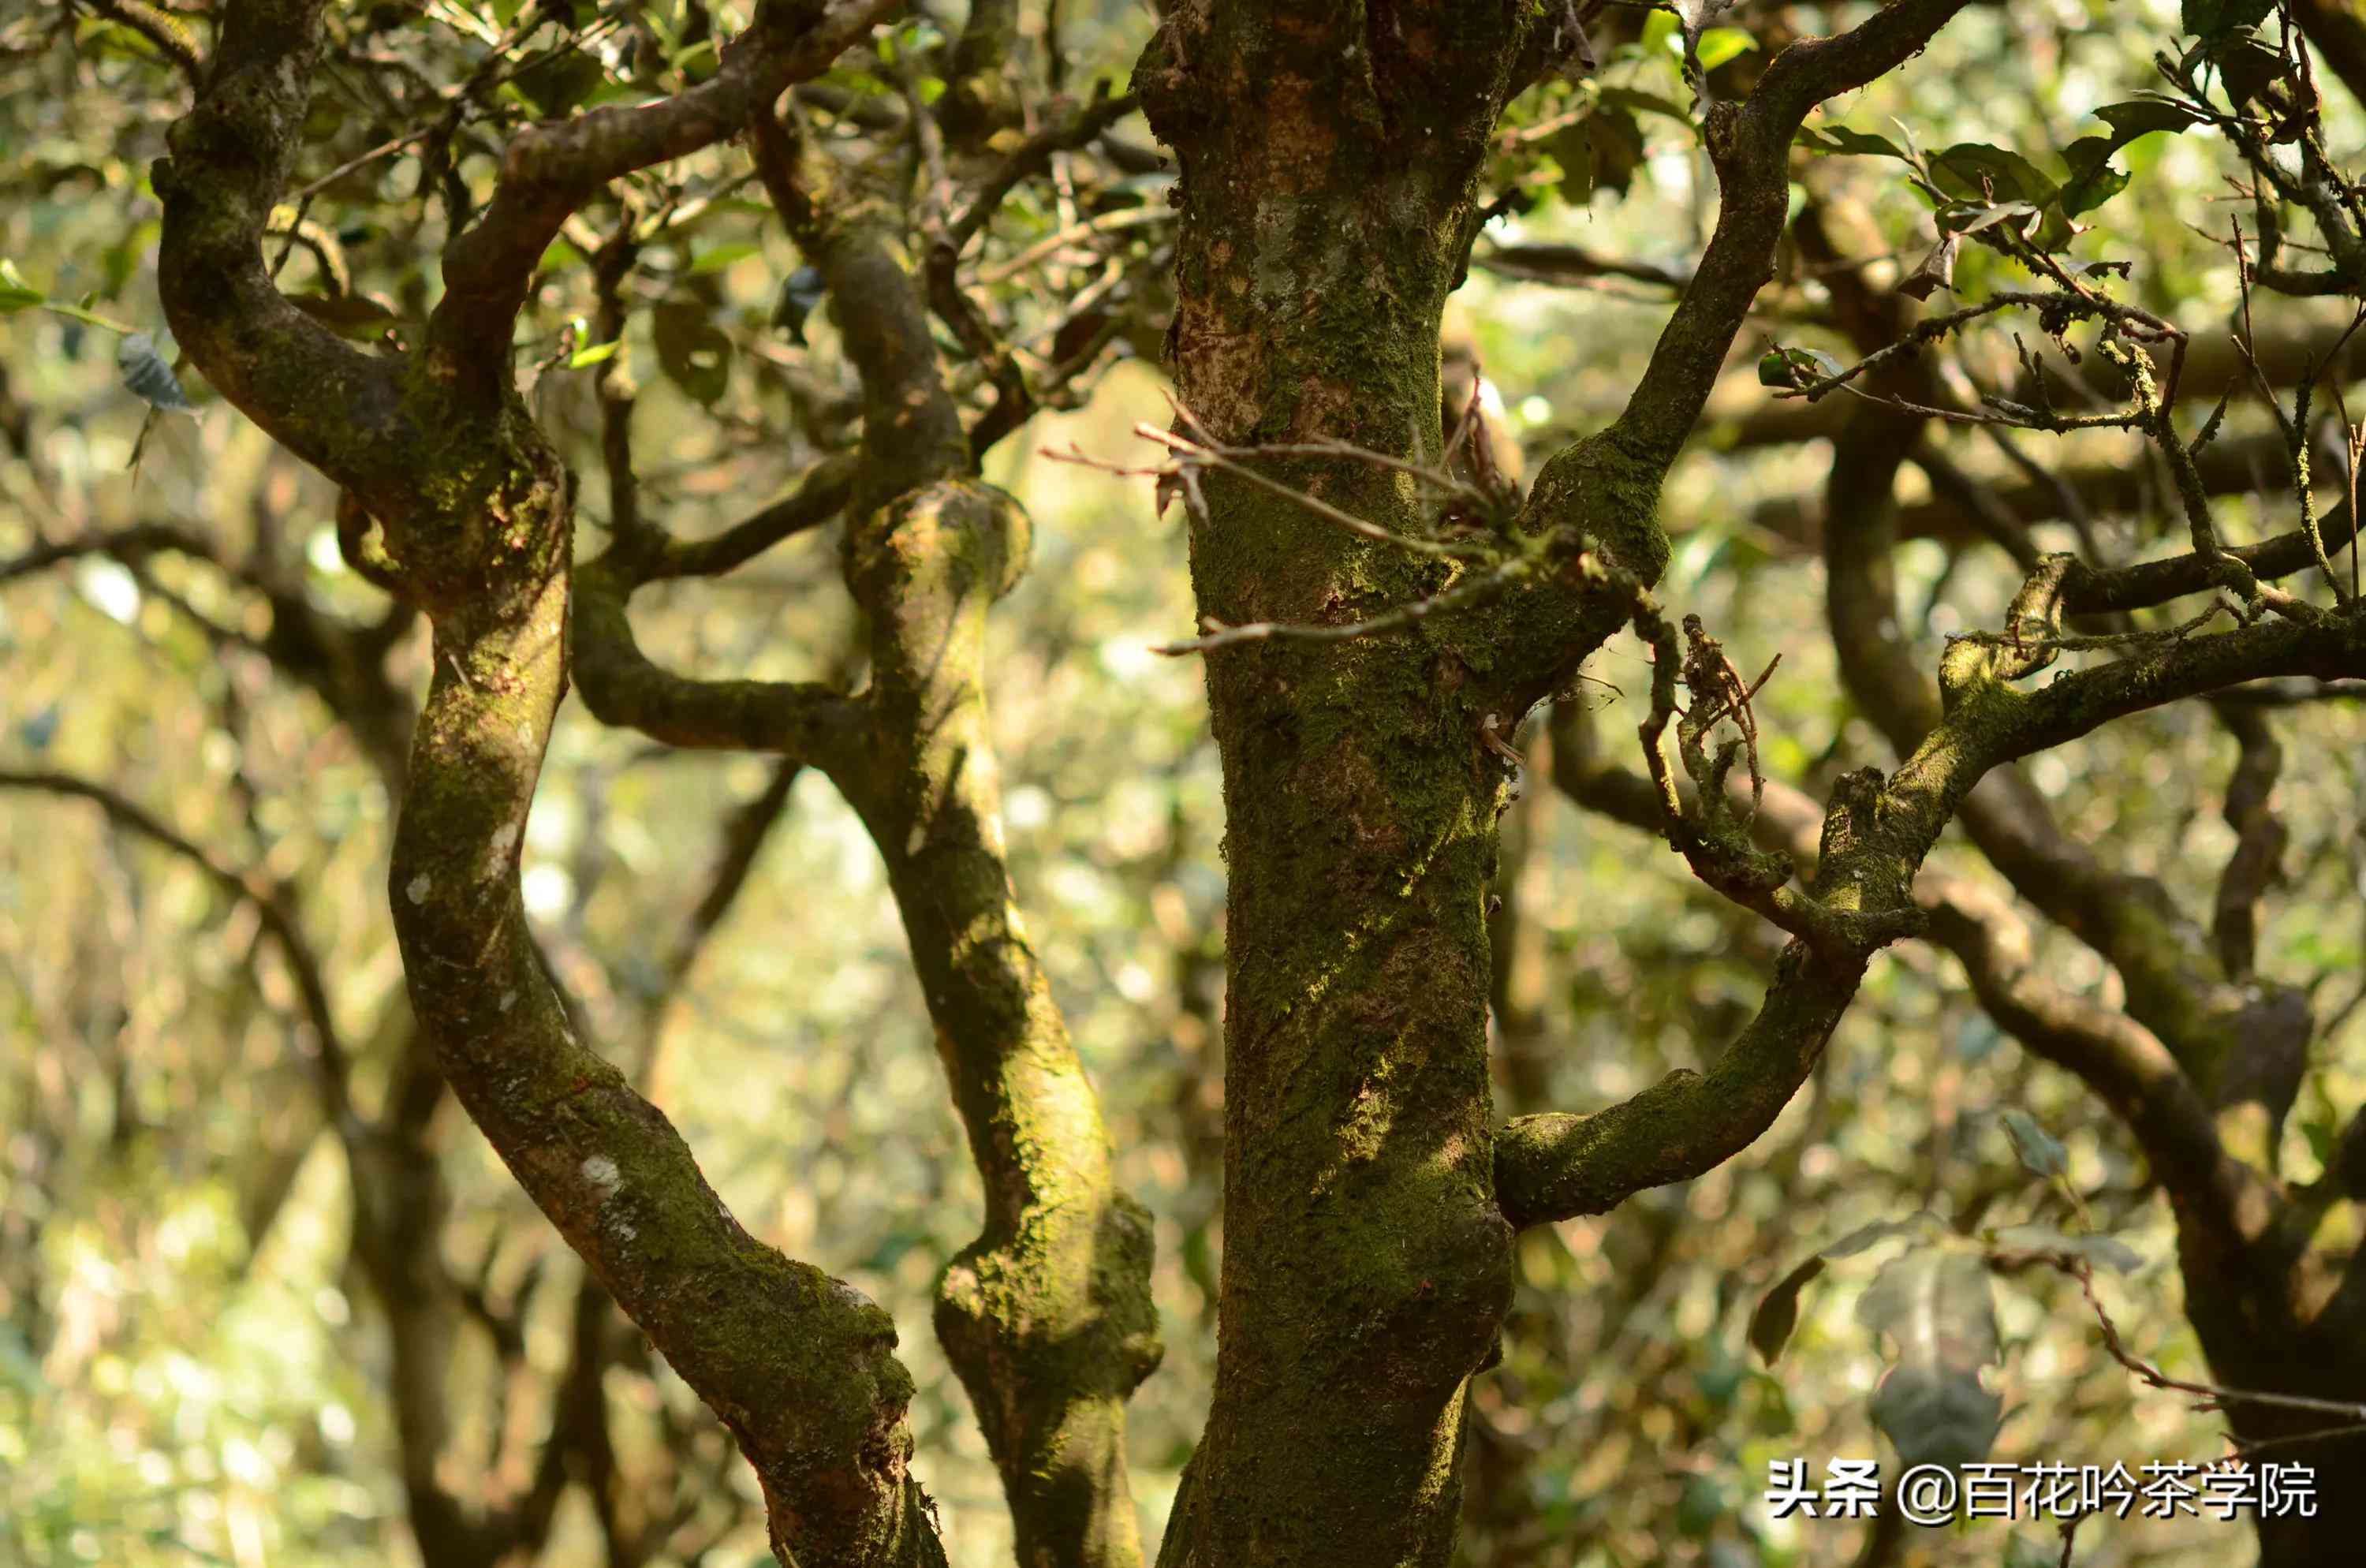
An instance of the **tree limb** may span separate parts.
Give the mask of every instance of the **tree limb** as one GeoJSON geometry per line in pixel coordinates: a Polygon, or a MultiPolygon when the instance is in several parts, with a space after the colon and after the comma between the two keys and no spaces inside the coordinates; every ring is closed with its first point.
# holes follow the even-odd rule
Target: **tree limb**
{"type": "Polygon", "coordinates": [[[513,140],[504,156],[500,181],[482,216],[447,247],[445,261],[445,293],[427,324],[430,358],[472,378],[506,385],[513,325],[541,258],[569,215],[596,191],[625,174],[685,155],[738,133],[794,84],[824,73],[845,50],[899,6],[902,0],[846,0],[833,7],[816,0],[760,0],[749,28],[723,49],[720,66],[711,78],[658,104],[601,107],[568,119],[530,128],[513,140]]]}

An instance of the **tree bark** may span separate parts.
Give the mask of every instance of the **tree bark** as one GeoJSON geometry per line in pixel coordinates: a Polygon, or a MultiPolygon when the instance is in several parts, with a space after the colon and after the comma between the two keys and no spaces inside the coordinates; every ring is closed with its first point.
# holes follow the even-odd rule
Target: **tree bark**
{"type": "MultiPolygon", "coordinates": [[[[1448,638],[1418,636],[1323,649],[1268,643],[1222,649],[1207,660],[1212,728],[1222,756],[1229,868],[1225,1220],[1214,1404],[1159,1561],[1167,1565],[1444,1563],[1452,1547],[1467,1380],[1488,1361],[1510,1290],[1507,1225],[1493,1202],[1486,1028],[1490,956],[1484,912],[1508,771],[1479,741],[1485,687],[1448,638]]],[[[1227,5],[1176,6],[1137,73],[1155,130],[1182,157],[1177,314],[1169,342],[1184,404],[1220,440],[1250,443],[1337,437],[1403,458],[1441,452],[1438,326],[1475,219],[1474,179],[1485,134],[1508,86],[1516,6],[1411,7],[1346,22],[1227,5]]],[[[1223,622],[1349,622],[1435,591],[1436,563],[1358,536],[1250,484],[1211,475],[1189,538],[1199,607],[1223,622]]],[[[1426,531],[1415,490],[1368,464],[1272,463],[1270,474],[1393,532],[1426,531]]]]}

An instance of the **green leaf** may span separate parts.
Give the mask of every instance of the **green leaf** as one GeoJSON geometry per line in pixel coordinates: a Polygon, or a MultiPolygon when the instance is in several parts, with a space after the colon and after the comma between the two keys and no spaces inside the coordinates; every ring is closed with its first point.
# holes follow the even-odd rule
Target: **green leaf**
{"type": "Polygon", "coordinates": [[[1919,1211],[1901,1219],[1876,1221],[1861,1227],[1821,1249],[1820,1256],[1829,1260],[1844,1258],[1865,1251],[1883,1241],[1898,1235],[1912,1234],[1932,1223],[1928,1212],[1919,1211]]]}
{"type": "Polygon", "coordinates": [[[580,369],[602,363],[614,356],[622,345],[622,339],[578,348],[569,360],[569,369],[580,369]]]}
{"type": "Polygon", "coordinates": [[[1645,57],[1662,52],[1681,58],[1680,22],[1671,11],[1655,9],[1646,17],[1639,39],[1639,50],[1645,57]]]}
{"type": "Polygon", "coordinates": [[[2230,100],[2240,108],[2272,84],[2290,73],[2283,53],[2263,42],[2246,28],[2213,42],[2207,49],[2208,57],[2215,63],[2230,100]]]}
{"type": "Polygon", "coordinates": [[[1745,30],[1734,28],[1718,28],[1704,30],[1696,49],[1703,71],[1713,71],[1742,54],[1756,50],[1758,46],[1756,39],[1745,30]]]}
{"type": "Polygon", "coordinates": [[[2020,201],[2041,207],[2055,197],[2056,185],[2020,153],[1987,143],[1956,143],[1932,155],[1932,164],[1943,188],[1962,198],[1984,201],[2020,201]]]}
{"type": "Polygon", "coordinates": [[[21,276],[12,261],[0,258],[0,315],[12,314],[46,304],[48,297],[43,291],[28,284],[21,276]]]}
{"type": "Polygon", "coordinates": [[[1772,1366],[1796,1325],[1801,1291],[1823,1271],[1828,1262],[1858,1254],[1893,1236],[1911,1233],[1928,1224],[1929,1214],[1921,1212],[1901,1218],[1870,1223],[1830,1244],[1795,1268],[1763,1297],[1752,1314],[1748,1328],[1749,1342],[1767,1365],[1772,1366]]]}
{"type": "Polygon", "coordinates": [[[1989,1453],[2000,1425],[2001,1398],[1982,1384],[1975,1372],[1939,1365],[1900,1362],[1885,1376],[1869,1408],[1876,1426],[1888,1438],[1907,1467],[1929,1464],[1960,1466],[1979,1461],[1989,1453]]]}
{"type": "Polygon", "coordinates": [[[1798,142],[1820,153],[1828,154],[1887,156],[1911,164],[1912,160],[1898,144],[1880,135],[1855,130],[1846,127],[1832,127],[1827,129],[1803,128],[1797,138],[1798,142]]]}
{"type": "Polygon", "coordinates": [[[2083,138],[2072,143],[2065,154],[2073,176],[2061,191],[2060,203],[2064,216],[2074,218],[2097,208],[2126,187],[2130,177],[2109,162],[2117,150],[2146,135],[2160,132],[2177,133],[2202,121],[2202,118],[2180,105],[2163,98],[2145,96],[2104,106],[2094,111],[2112,130],[2111,135],[2083,138]]]}
{"type": "Polygon", "coordinates": [[[1821,351],[1775,344],[1758,361],[1758,375],[1761,385],[1786,389],[1794,389],[1841,374],[1845,368],[1836,357],[1821,351]]]}
{"type": "Polygon", "coordinates": [[[2037,208],[2025,201],[2009,201],[1991,204],[1966,203],[1948,208],[1938,216],[1943,233],[1960,235],[1973,234],[2008,220],[2030,219],[2037,214],[2037,208]]]}
{"type": "Polygon", "coordinates": [[[2126,187],[2130,176],[2111,164],[2110,160],[2119,144],[2113,138],[2090,136],[2073,142],[2065,153],[2073,172],[2071,180],[2064,186],[2058,201],[2064,215],[2074,218],[2096,209],[2126,187]]]}
{"type": "Polygon", "coordinates": [[[1994,1443],[2002,1401],[1981,1383],[1980,1371],[1996,1359],[2000,1345],[1993,1299],[1984,1261],[1976,1257],[1928,1248],[1907,1253],[1883,1268],[1858,1301],[1857,1321],[1874,1333],[1887,1336],[1897,1350],[1897,1363],[1885,1377],[1872,1404],[1871,1416],[1907,1464],[1965,1464],[1983,1459],[1994,1443]]]}
{"type": "Polygon", "coordinates": [[[726,270],[741,260],[760,254],[761,246],[752,243],[731,243],[715,246],[696,254],[688,270],[692,276],[709,275],[726,270]]]}
{"type": "Polygon", "coordinates": [[[1625,109],[1633,114],[1658,114],[1678,121],[1690,129],[1695,125],[1692,116],[1683,106],[1667,97],[1630,87],[1606,85],[1598,90],[1597,102],[1603,106],[1625,109]]]}
{"type": "Polygon", "coordinates": [[[2181,30],[2190,35],[2203,37],[2233,28],[2253,27],[2263,21],[2273,9],[2273,0],[2182,0],[2180,7],[2181,30]]]}
{"type": "Polygon", "coordinates": [[[1634,172],[1641,164],[1645,150],[1642,135],[1633,115],[1622,107],[1606,103],[1588,114],[1583,120],[1554,137],[1548,149],[1564,172],[1560,194],[1574,207],[1584,208],[1597,190],[1607,189],[1622,196],[1630,188],[1634,172]]]}
{"type": "Polygon", "coordinates": [[[605,79],[605,69],[596,56],[581,51],[570,51],[532,64],[517,74],[511,84],[537,114],[547,118],[560,118],[582,104],[605,79]]]}
{"type": "Polygon", "coordinates": [[[1764,1364],[1772,1367],[1797,1325],[1801,1291],[1826,1269],[1823,1257],[1815,1255],[1795,1268],[1761,1299],[1748,1324],[1748,1341],[1764,1364]]]}
{"type": "Polygon", "coordinates": [[[1892,1337],[1903,1361],[1977,1368],[1996,1359],[2000,1342],[1986,1267],[1980,1258],[1960,1252],[1925,1247],[1908,1251],[1884,1266],[1861,1296],[1856,1310],[1857,1322],[1869,1330],[1892,1337]]]}
{"type": "Polygon", "coordinates": [[[2172,100],[2149,96],[2102,106],[2093,112],[2111,126],[2121,143],[2155,131],[2178,132],[2204,121],[2201,115],[2172,100]]]}
{"type": "Polygon", "coordinates": [[[2000,1119],[2021,1163],[2034,1174],[2048,1179],[2067,1174],[2067,1153],[2064,1145],[2049,1134],[2026,1113],[2016,1109],[2003,1111],[2000,1119]]]}

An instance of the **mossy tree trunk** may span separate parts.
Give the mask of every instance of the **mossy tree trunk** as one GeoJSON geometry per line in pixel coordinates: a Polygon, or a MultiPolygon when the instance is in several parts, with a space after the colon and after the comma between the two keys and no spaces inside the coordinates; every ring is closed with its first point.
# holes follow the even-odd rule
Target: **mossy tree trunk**
{"type": "MultiPolygon", "coordinates": [[[[774,115],[786,87],[817,74],[892,8],[889,0],[762,0],[710,78],[660,103],[607,107],[520,132],[487,202],[445,249],[444,295],[408,353],[370,355],[335,338],[275,288],[260,243],[290,171],[321,45],[322,0],[238,0],[154,184],[165,202],[163,294],[177,336],[217,389],[346,491],[340,535],[366,575],[433,622],[434,674],[411,744],[389,886],[413,1010],[456,1093],[527,1192],[738,1439],[762,1483],[782,1561],[895,1568],[944,1561],[911,1461],[910,1391],[886,1314],[740,1229],[661,1112],[580,1038],[535,949],[518,890],[519,849],[552,724],[573,680],[596,715],[677,745],[770,750],[824,769],[878,839],[986,1190],[986,1232],[946,1271],[937,1322],[1000,1468],[1027,1564],[1123,1568],[1140,1559],[1123,1466],[1122,1401],[1156,1359],[1143,1216],[1116,1186],[1106,1128],[1017,914],[1002,851],[982,658],[985,615],[1025,564],[1026,517],[975,475],[978,454],[1029,412],[1030,389],[962,298],[959,256],[1011,183],[1113,123],[1120,101],[1026,139],[959,218],[933,183],[912,210],[903,152],[845,160],[774,115]],[[819,272],[863,396],[862,449],[740,529],[687,543],[638,514],[627,389],[602,376],[613,546],[576,565],[573,479],[520,399],[510,357],[516,320],[561,224],[626,175],[745,131],[788,230],[819,272]],[[625,610],[646,582],[721,571],[844,509],[846,581],[873,629],[871,689],[676,677],[640,656],[625,610]],[[965,427],[931,314],[986,368],[996,404],[965,427]]],[[[1710,105],[1701,132],[1722,192],[1717,231],[1621,414],[1545,465],[1526,503],[1490,505],[1486,550],[1449,549],[1406,461],[1442,455],[1437,328],[1481,216],[1475,186],[1489,131],[1506,99],[1579,46],[1554,6],[1521,0],[1279,8],[1236,0],[1175,0],[1138,73],[1144,108],[1183,163],[1174,363],[1194,430],[1231,445],[1302,444],[1188,479],[1192,578],[1209,622],[1335,628],[1459,591],[1447,614],[1401,617],[1391,637],[1236,641],[1209,651],[1207,680],[1229,816],[1226,1212],[1216,1400],[1160,1558],[1176,1568],[1438,1565],[1451,1554],[1466,1390],[1494,1352],[1515,1231],[1710,1169],[1763,1133],[1813,1066],[1877,949],[1913,927],[1916,869],[1985,772],[2142,708],[2262,675],[2349,673],[2366,654],[2360,617],[2262,624],[2022,690],[2050,652],[1981,643],[1950,651],[1940,716],[1896,773],[1842,779],[1805,888],[1722,814],[1698,724],[1678,732],[1695,807],[1658,774],[1665,832],[1705,879],[1792,934],[1758,1018],[1715,1059],[1592,1115],[1531,1114],[1496,1130],[1487,1081],[1488,894],[1519,721],[1624,624],[1655,641],[1654,716],[1665,728],[1684,658],[1649,592],[1667,556],[1656,499],[1765,279],[1785,219],[1791,141],[1809,107],[1898,68],[1965,0],[1897,0],[1842,36],[1786,47],[1740,101],[1710,105]]],[[[922,163],[1002,112],[994,40],[979,34],[953,119],[918,126],[922,163]]],[[[626,222],[602,258],[603,341],[621,339],[633,199],[619,194],[626,222]]],[[[1014,6],[978,6],[972,29],[1005,28],[1014,6]]],[[[2036,575],[2017,617],[2059,582],[2036,575]]]]}
{"type": "MultiPolygon", "coordinates": [[[[1488,1361],[1509,1293],[1509,1229],[1493,1202],[1486,1033],[1490,956],[1485,907],[1509,771],[1480,740],[1482,720],[1502,697],[1443,633],[1317,649],[1279,641],[1222,649],[1206,660],[1212,728],[1222,756],[1229,874],[1225,1216],[1215,1404],[1161,1562],[1173,1564],[1445,1562],[1453,1538],[1466,1382],[1488,1361]]],[[[1516,29],[1511,6],[1408,11],[1397,33],[1236,6],[1177,10],[1141,69],[1155,128],[1181,153],[1183,219],[1172,352],[1182,402],[1219,440],[1244,445],[1340,438],[1401,458],[1440,453],[1439,324],[1476,220],[1475,178],[1485,135],[1509,86],[1516,29]]],[[[1201,613],[1227,624],[1354,622],[1438,589],[1437,562],[1362,537],[1250,483],[1212,474],[1189,526],[1192,579],[1201,613]]],[[[1428,533],[1427,498],[1406,478],[1355,459],[1270,464],[1273,476],[1394,533],[1428,533]]]]}
{"type": "MultiPolygon", "coordinates": [[[[1211,722],[1223,760],[1229,874],[1225,1224],[1215,1403],[1160,1558],[1167,1565],[1444,1562],[1452,1548],[1467,1382],[1489,1362],[1508,1298],[1512,1228],[1712,1165],[1761,1129],[1809,1068],[1879,941],[1797,944],[1764,1016],[1707,1080],[1682,1074],[1616,1117],[1534,1119],[1499,1153],[1487,1081],[1488,892],[1513,767],[1500,740],[1618,626],[1666,559],[1655,498],[1770,265],[1783,220],[1788,141],[1814,102],[1895,66],[1955,8],[1904,6],[1846,38],[1790,51],[1744,106],[1719,105],[1706,131],[1726,198],[1715,239],[1624,415],[1549,463],[1512,528],[1527,555],[1504,589],[1383,639],[1234,641],[1206,653],[1211,722]]],[[[1399,4],[1287,13],[1230,0],[1174,5],[1136,73],[1152,126],[1181,159],[1176,318],[1168,344],[1191,434],[1235,446],[1296,443],[1302,455],[1256,459],[1264,478],[1362,521],[1355,530],[1268,485],[1211,470],[1186,488],[1193,582],[1205,626],[1340,626],[1459,586],[1458,567],[1398,540],[1436,537],[1436,508],[1414,478],[1370,458],[1301,453],[1325,438],[1417,464],[1440,457],[1439,323],[1482,218],[1475,187],[1489,133],[1506,99],[1574,46],[1544,6],[1399,4]]],[[[1938,825],[1921,801],[1912,829],[1862,835],[1844,808],[1837,830],[1863,862],[1845,897],[1873,929],[1904,896],[1894,856],[1919,857],[1938,825]]]]}

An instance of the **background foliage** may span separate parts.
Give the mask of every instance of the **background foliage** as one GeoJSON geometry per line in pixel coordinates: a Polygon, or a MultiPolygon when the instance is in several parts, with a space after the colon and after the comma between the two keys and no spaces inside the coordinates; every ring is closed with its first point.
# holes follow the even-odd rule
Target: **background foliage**
{"type": "MultiPolygon", "coordinates": [[[[347,1250],[353,1186],[296,1049],[294,978],[246,900],[84,805],[14,794],[0,829],[0,1562],[305,1567],[410,1562],[384,1325],[347,1250]]],[[[1884,1359],[1852,1312],[1874,1269],[1835,1262],[1771,1372],[1744,1337],[1758,1299],[1792,1263],[1862,1224],[1928,1208],[1960,1229],[2027,1222],[2075,1228],[2072,1198],[2141,1260],[2101,1289],[2130,1345],[2169,1371],[2200,1376],[2162,1208],[2123,1135],[2079,1088],[2000,1038],[1936,950],[1909,943],[1884,960],[1808,1092],[1748,1155],[1701,1180],[1525,1236],[1504,1366],[1479,1384],[1468,1553],[1471,1562],[1796,1564],[1849,1561],[1862,1527],[1767,1520],[1757,1498],[1772,1459],[1884,1454],[1867,1401],[1884,1359]],[[2006,1112],[2024,1112],[2067,1150],[2066,1180],[2049,1187],[2015,1158],[2006,1112]]],[[[991,1464],[925,1323],[935,1273],[975,1232],[978,1198],[874,852],[823,779],[801,777],[752,881],[646,1040],[657,960],[700,896],[720,815],[765,787],[764,764],[660,751],[568,709],[535,806],[524,886],[555,962],[611,1051],[653,1051],[659,1093],[732,1208],[767,1240],[838,1272],[894,1312],[917,1377],[919,1464],[962,1563],[1008,1561],[1008,1528],[991,1464]]],[[[1196,666],[1149,652],[1191,624],[1179,532],[1141,482],[1044,460],[1043,447],[1131,458],[1132,423],[1167,417],[1156,366],[1164,175],[1112,196],[1117,362],[1078,410],[1040,417],[988,461],[1037,519],[1036,568],[995,623],[992,684],[1020,898],[1117,1137],[1123,1183],[1155,1210],[1166,1362],[1132,1406],[1137,1495],[1155,1533],[1205,1406],[1220,1224],[1222,819],[1196,666]]],[[[192,382],[197,413],[151,421],[98,318],[159,335],[148,166],[180,101],[149,44],[98,17],[48,8],[0,25],[0,249],[22,288],[76,307],[0,317],[0,559],[84,532],[169,521],[336,615],[377,613],[334,548],[333,493],[192,382]]],[[[273,669],[270,608],[237,573],[161,554],[12,575],[0,600],[0,761],[99,779],[227,864],[287,886],[349,1038],[368,1042],[401,983],[382,904],[388,801],[351,727],[273,669]]],[[[1509,434],[1539,456],[1617,407],[1711,211],[1671,31],[1656,16],[1612,51],[1596,85],[1548,85],[1515,113],[1493,176],[1508,196],[1448,331],[1482,361],[1509,434]],[[1518,254],[1554,245],[1624,260],[1624,275],[1538,277],[1518,254]]],[[[1509,828],[1504,1108],[1605,1103],[1715,1049],[1752,1007],[1775,943],[1651,843],[1556,796],[1539,766],[1509,828]]],[[[851,386],[769,209],[726,193],[666,231],[624,353],[641,379],[645,486],[686,535],[727,523],[804,466],[777,431],[851,386]]],[[[1784,658],[1761,706],[1769,774],[1811,789],[1885,753],[1839,693],[1807,536],[1827,460],[1820,443],[1752,444],[1746,423],[1770,404],[1746,360],[1664,505],[1678,547],[1662,597],[1702,612],[1747,667],[1784,658]]],[[[1836,105],[1822,128],[2002,147],[2056,171],[2096,108],[2144,85],[2173,6],[2018,1],[1966,15],[1912,74],[1836,105]]],[[[565,1354],[577,1265],[452,1107],[433,1130],[456,1206],[436,1242],[481,1309],[452,1325],[450,1484],[514,1490],[565,1354]]],[[[2214,1458],[2220,1426],[2112,1364],[2072,1282],[2036,1269],[1998,1280],[2003,1460],[2101,1462],[2214,1458]]],[[[2191,704],[2116,726],[2034,766],[2067,826],[2205,907],[2234,836],[2217,814],[2234,746],[2191,704]]],[[[2320,1016],[2352,1004],[2365,962],[2360,817],[2366,732],[2355,705],[2326,705],[2278,798],[2293,840],[2262,942],[2263,968],[2318,976],[2320,1016]]],[[[839,669],[853,638],[828,542],[798,539],[729,580],[644,593],[636,621],[653,656],[789,679],[839,669]]],[[[2203,138],[2152,135],[2119,153],[2135,191],[2088,214],[2074,255],[2133,263],[2131,297],[2198,333],[2223,332],[2236,298],[2214,218],[2231,154],[2203,138]]],[[[646,1357],[611,1369],[603,1390],[624,1472],[697,1506],[652,1561],[748,1564],[764,1551],[749,1481],[688,1391],[646,1357]]],[[[415,321],[433,294],[436,213],[400,152],[322,188],[351,220],[327,253],[299,246],[282,287],[316,292],[334,265],[357,332],[415,321]]],[[[704,68],[698,12],[643,7],[668,53],[625,62],[590,6],[562,20],[592,42],[505,82],[490,113],[546,114],[704,68]]],[[[526,328],[536,411],[589,470],[596,446],[590,279],[581,254],[554,254],[526,328]]],[[[998,223],[994,307],[1013,325],[1052,330],[1103,265],[1023,258],[1077,213],[1028,189],[998,223]]],[[[1901,274],[1933,243],[1930,209],[1880,157],[1803,159],[1799,192],[1852,212],[1901,274]]],[[[2009,562],[1922,539],[1901,586],[1927,652],[2010,593],[2009,562]]],[[[2282,1131],[2282,1169],[2305,1179],[2366,1087],[2354,1011],[2282,1131]]],[[[2248,1532],[2208,1520],[2090,1529],[2080,1562],[2241,1562],[2248,1532]]],[[[388,17],[386,43],[445,78],[518,17],[438,0],[388,17]]],[[[1846,354],[1813,266],[1791,255],[1754,340],[1846,354]]],[[[1146,6],[1070,6],[1070,71],[1122,80],[1151,21],[1146,6]]],[[[339,86],[315,107],[322,170],[386,141],[398,107],[339,86]]],[[[1914,1542],[1935,1563],[2052,1562],[2051,1540],[1988,1524],[1914,1542]]],[[[1622,640],[1577,696],[1606,735],[1639,717],[1646,662],[1622,640]]],[[[603,1563],[600,1524],[575,1492],[539,1561],[603,1563]]],[[[2133,551],[2167,525],[2158,494],[2090,525],[2133,551]]],[[[1748,69],[1755,8],[1702,39],[1705,67],[1748,69]]],[[[2133,437],[2097,434],[2044,455],[2067,466],[2134,462],[2133,437]]],[[[2118,981],[2081,948],[2045,951],[2058,978],[2108,998],[2118,981]]],[[[1953,284],[1976,299],[2006,264],[1966,246],[1953,284]]],[[[893,90],[893,61],[832,81],[854,100],[893,90]]],[[[1977,431],[1948,441],[1966,467],[2008,472],[1977,431]]],[[[425,678],[415,632],[391,656],[407,687],[425,678]]],[[[2344,147],[2362,131],[2346,99],[2330,107],[2344,147]]],[[[366,1055],[356,1091],[376,1095],[388,1064],[366,1055]]]]}

